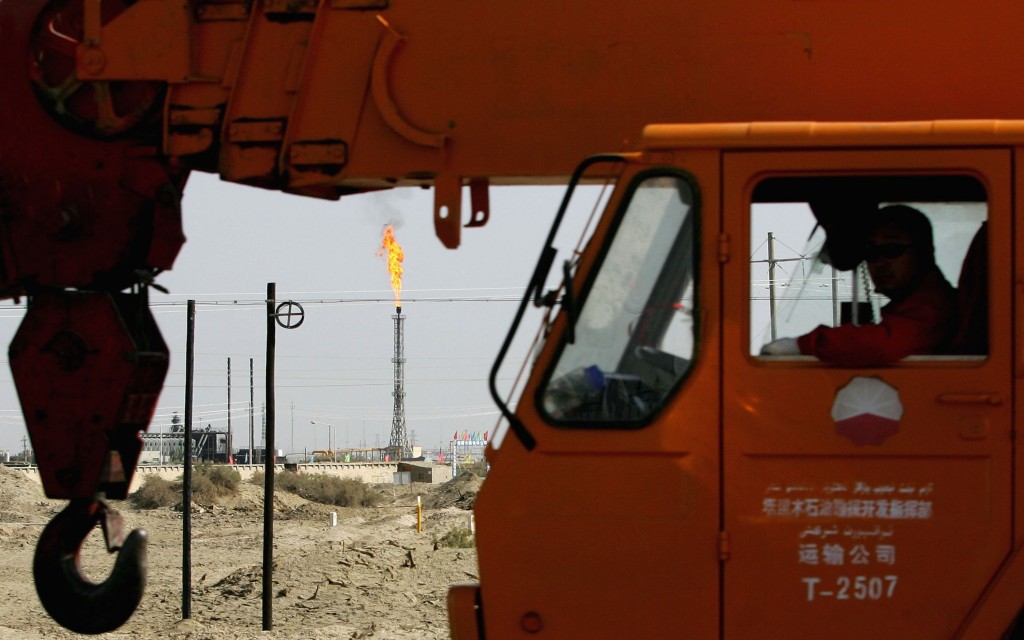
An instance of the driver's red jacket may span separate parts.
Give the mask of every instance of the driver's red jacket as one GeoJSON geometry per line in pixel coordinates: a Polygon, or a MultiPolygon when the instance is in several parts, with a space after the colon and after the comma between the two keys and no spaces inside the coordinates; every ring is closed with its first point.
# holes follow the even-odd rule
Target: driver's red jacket
{"type": "Polygon", "coordinates": [[[800,352],[840,366],[859,367],[877,366],[891,363],[910,355],[924,355],[943,352],[955,331],[956,315],[956,292],[937,268],[933,267],[912,294],[898,303],[890,303],[881,309],[881,323],[856,326],[849,324],[833,327],[821,326],[796,339],[800,352]]]}

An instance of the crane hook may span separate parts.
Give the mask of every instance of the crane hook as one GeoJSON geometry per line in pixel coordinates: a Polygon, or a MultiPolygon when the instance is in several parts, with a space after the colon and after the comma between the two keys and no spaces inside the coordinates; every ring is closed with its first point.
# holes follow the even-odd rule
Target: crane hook
{"type": "Polygon", "coordinates": [[[147,559],[147,533],[138,528],[125,535],[121,514],[109,506],[103,498],[93,499],[73,499],[45,528],[37,544],[32,567],[38,596],[45,610],[59,624],[76,633],[97,634],[115,630],[130,618],[140,602],[145,588],[147,559]],[[107,548],[110,553],[120,550],[110,577],[97,585],[81,575],[79,554],[83,541],[97,524],[101,524],[107,548]]]}

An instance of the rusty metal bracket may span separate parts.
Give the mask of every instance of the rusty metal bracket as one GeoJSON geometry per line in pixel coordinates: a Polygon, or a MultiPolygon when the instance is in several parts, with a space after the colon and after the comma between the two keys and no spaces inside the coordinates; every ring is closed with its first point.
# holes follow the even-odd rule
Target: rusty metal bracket
{"type": "Polygon", "coordinates": [[[470,179],[470,192],[471,210],[469,219],[465,225],[467,227],[481,227],[486,225],[489,220],[489,184],[487,179],[470,179]]]}
{"type": "Polygon", "coordinates": [[[438,176],[434,182],[435,195],[434,210],[434,218],[435,232],[446,248],[453,249],[459,247],[461,235],[461,214],[462,180],[457,176],[438,176]]]}
{"type": "MultiPolygon", "coordinates": [[[[446,248],[453,249],[459,247],[461,240],[462,214],[461,210],[463,181],[460,177],[443,175],[435,177],[434,184],[435,193],[434,214],[435,232],[446,248]]],[[[469,183],[471,208],[469,219],[464,226],[468,228],[483,227],[489,220],[489,182],[485,179],[471,179],[469,183]]]]}

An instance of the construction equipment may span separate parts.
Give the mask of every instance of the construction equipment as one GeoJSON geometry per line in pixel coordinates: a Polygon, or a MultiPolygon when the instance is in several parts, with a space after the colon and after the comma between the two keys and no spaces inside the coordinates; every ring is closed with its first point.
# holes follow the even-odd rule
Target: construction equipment
{"type": "MultiPolygon", "coordinates": [[[[993,638],[1009,633],[1024,601],[1024,541],[1014,401],[1022,356],[1015,350],[1021,261],[1015,199],[1024,134],[1016,76],[1021,8],[1008,0],[983,5],[728,0],[711,3],[421,3],[389,1],[0,0],[0,258],[0,294],[29,297],[29,311],[10,358],[34,448],[77,437],[74,454],[39,455],[46,494],[73,500],[59,527],[104,522],[107,498],[123,497],[166,367],[166,352],[145,306],[146,292],[182,246],[180,197],[190,170],[217,172],[226,180],[322,198],[410,184],[435,187],[434,227],[445,246],[458,246],[462,228],[486,225],[488,185],[570,182],[569,203],[582,183],[614,185],[588,249],[560,260],[551,241],[544,248],[526,299],[558,310],[514,412],[495,389],[513,434],[488,452],[492,470],[477,503],[480,585],[453,588],[448,605],[455,638],[560,637],[934,637],[993,638]],[[899,202],[921,207],[935,225],[937,250],[955,253],[945,274],[960,287],[964,348],[878,367],[847,367],[759,354],[761,318],[797,332],[809,328],[775,310],[779,277],[753,283],[778,257],[751,266],[762,232],[808,234],[819,224],[828,232],[828,258],[838,271],[857,269],[859,207],[899,202]],[[547,275],[558,263],[565,286],[543,292],[547,275]],[[460,212],[466,187],[472,210],[460,212]]],[[[72,630],[105,631],[120,622],[86,623],[89,597],[109,599],[143,576],[116,568],[101,596],[75,594],[46,608],[72,630]]],[[[828,307],[840,321],[864,303],[859,277],[834,275],[828,307]]],[[[52,566],[53,545],[40,545],[37,565],[52,566]]],[[[68,540],[59,552],[74,559],[77,541],[68,540]]],[[[815,269],[813,248],[796,259],[815,269]]],[[[141,566],[143,555],[134,545],[128,563],[141,566]]]]}

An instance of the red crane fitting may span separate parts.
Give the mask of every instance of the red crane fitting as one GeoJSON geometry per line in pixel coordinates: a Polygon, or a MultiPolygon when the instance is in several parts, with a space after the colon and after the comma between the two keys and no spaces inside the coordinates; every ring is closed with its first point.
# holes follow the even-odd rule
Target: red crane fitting
{"type": "Polygon", "coordinates": [[[11,345],[8,357],[32,444],[36,452],[42,483],[47,496],[56,499],[93,499],[99,491],[114,499],[125,499],[142,446],[139,434],[149,426],[168,366],[168,350],[149,311],[145,295],[116,293],[48,290],[31,296],[27,313],[11,345]]]}

